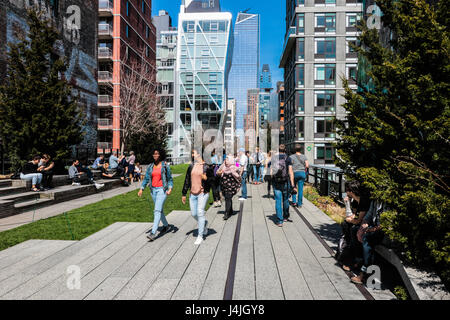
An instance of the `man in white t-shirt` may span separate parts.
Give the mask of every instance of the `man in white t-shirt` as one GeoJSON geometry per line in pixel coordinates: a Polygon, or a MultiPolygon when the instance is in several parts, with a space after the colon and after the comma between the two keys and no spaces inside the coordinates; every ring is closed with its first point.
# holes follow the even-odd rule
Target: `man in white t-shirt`
{"type": "Polygon", "coordinates": [[[247,180],[247,171],[248,159],[246,155],[245,154],[245,149],[242,148],[239,150],[240,154],[239,163],[241,178],[242,179],[241,184],[241,190],[242,194],[240,198],[238,200],[243,201],[247,200],[247,188],[246,184],[247,180]]]}

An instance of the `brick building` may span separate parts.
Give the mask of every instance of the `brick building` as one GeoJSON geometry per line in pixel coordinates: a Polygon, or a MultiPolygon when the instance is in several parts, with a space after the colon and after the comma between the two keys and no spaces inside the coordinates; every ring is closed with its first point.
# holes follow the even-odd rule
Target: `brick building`
{"type": "Polygon", "coordinates": [[[98,1],[94,0],[0,0],[0,81],[4,79],[7,67],[6,62],[7,42],[18,42],[18,36],[27,32],[26,11],[33,8],[44,12],[47,17],[53,20],[61,35],[57,49],[60,55],[66,57],[68,61],[68,68],[65,75],[66,79],[73,85],[73,94],[79,97],[80,106],[86,115],[87,121],[85,128],[86,134],[84,141],[74,148],[74,154],[78,152],[91,158],[95,156],[97,136],[97,99],[98,87],[96,79],[97,67],[96,47],[97,35],[97,23],[98,1]]]}
{"type": "Polygon", "coordinates": [[[99,0],[98,17],[99,21],[98,28],[98,45],[99,87],[98,105],[99,111],[98,134],[98,153],[107,153],[120,150],[122,141],[121,133],[120,104],[121,71],[124,62],[138,59],[143,59],[154,67],[156,63],[156,29],[152,23],[151,8],[151,0],[99,0]]]}

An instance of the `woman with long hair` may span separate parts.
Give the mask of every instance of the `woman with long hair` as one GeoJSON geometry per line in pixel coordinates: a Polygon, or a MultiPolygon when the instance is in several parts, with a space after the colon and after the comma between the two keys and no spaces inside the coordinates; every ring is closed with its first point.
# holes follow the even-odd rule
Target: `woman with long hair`
{"type": "Polygon", "coordinates": [[[163,211],[165,201],[172,191],[173,187],[173,180],[170,167],[165,161],[165,152],[161,149],[155,149],[152,154],[154,162],[147,169],[145,177],[140,190],[137,196],[141,197],[146,186],[150,186],[151,194],[154,204],[154,216],[153,227],[150,234],[146,237],[153,242],[156,238],[156,234],[161,220],[163,224],[163,228],[159,234],[160,236],[170,230],[172,226],[169,225],[163,211]]]}
{"type": "Polygon", "coordinates": [[[208,232],[205,208],[208,201],[211,188],[211,182],[214,175],[214,170],[204,162],[201,154],[196,150],[192,150],[192,162],[188,168],[185,179],[184,186],[182,192],[182,203],[186,205],[186,195],[190,189],[190,195],[189,202],[192,216],[198,223],[198,235],[194,245],[200,245],[203,241],[208,232]]]}
{"type": "Polygon", "coordinates": [[[233,215],[232,200],[233,196],[237,194],[241,186],[241,176],[235,163],[235,159],[232,155],[228,155],[226,159],[222,165],[219,169],[217,173],[221,178],[221,189],[225,199],[225,209],[224,220],[228,220],[228,218],[233,215]]]}

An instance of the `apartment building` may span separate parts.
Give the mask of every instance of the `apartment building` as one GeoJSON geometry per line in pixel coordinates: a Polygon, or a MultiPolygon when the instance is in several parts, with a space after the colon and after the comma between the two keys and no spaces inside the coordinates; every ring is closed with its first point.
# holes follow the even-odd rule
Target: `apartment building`
{"type": "Polygon", "coordinates": [[[108,153],[120,150],[122,145],[120,89],[124,67],[129,67],[133,61],[144,61],[154,68],[156,63],[156,31],[152,21],[151,11],[152,5],[151,0],[98,0],[98,83],[99,87],[98,104],[98,154],[108,153]]]}
{"type": "Polygon", "coordinates": [[[285,142],[289,150],[293,151],[296,144],[300,144],[311,163],[318,165],[333,165],[335,154],[333,143],[336,139],[335,126],[335,119],[345,119],[346,113],[341,105],[345,102],[342,96],[344,90],[341,77],[350,78],[350,85],[356,90],[358,56],[349,45],[356,42],[358,32],[356,26],[362,15],[362,1],[356,0],[287,0],[286,25],[286,35],[280,67],[284,69],[285,101],[284,111],[285,115],[285,142]]]}

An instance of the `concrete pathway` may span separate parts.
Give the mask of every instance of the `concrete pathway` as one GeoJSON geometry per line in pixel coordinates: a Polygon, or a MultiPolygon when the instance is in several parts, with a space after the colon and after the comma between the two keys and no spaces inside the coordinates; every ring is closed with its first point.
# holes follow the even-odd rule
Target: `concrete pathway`
{"type": "MultiPolygon", "coordinates": [[[[292,222],[285,223],[282,229],[272,222],[274,211],[274,200],[265,197],[266,185],[250,185],[249,190],[249,199],[241,204],[235,198],[234,210],[242,209],[227,221],[222,220],[224,208],[210,208],[207,213],[209,232],[204,242],[199,246],[193,245],[196,238],[196,223],[189,212],[173,212],[168,215],[168,222],[176,226],[175,230],[150,243],[146,238],[146,233],[151,227],[151,223],[116,223],[80,241],[53,241],[31,240],[0,252],[0,299],[100,299],[201,300],[231,299],[236,300],[295,300],[299,299],[364,300],[368,297],[352,283],[314,232],[294,210],[290,209],[292,222]]],[[[299,211],[306,216],[310,215],[312,220],[316,214],[307,204],[299,211]]]]}

